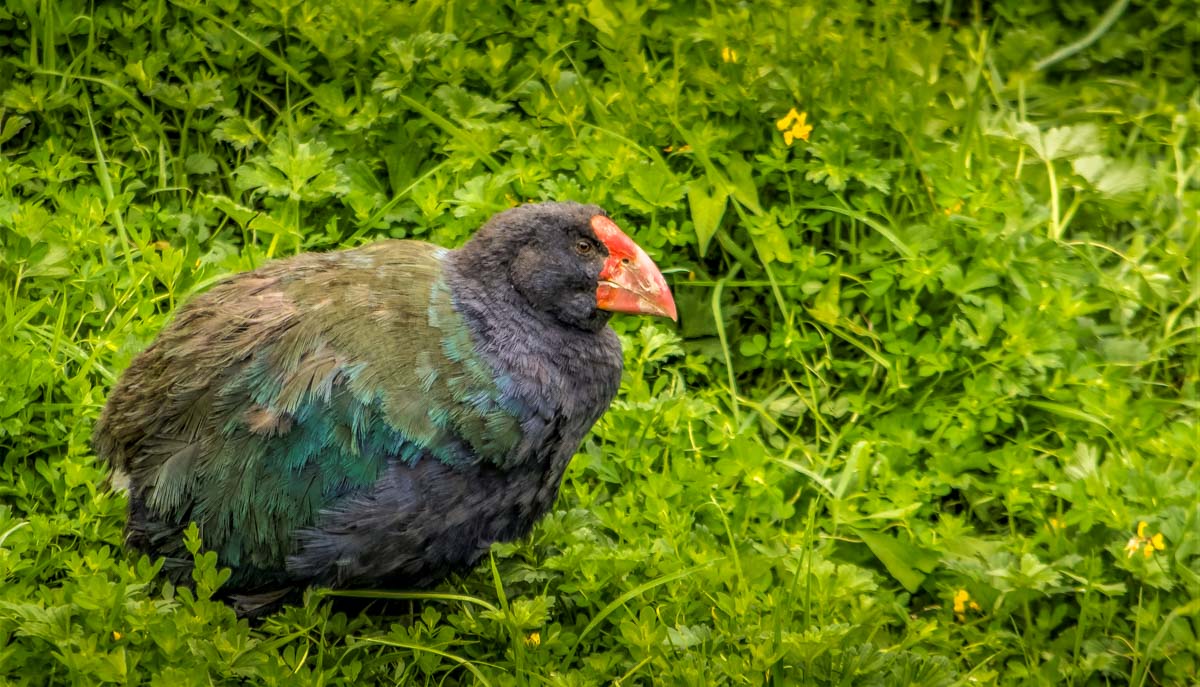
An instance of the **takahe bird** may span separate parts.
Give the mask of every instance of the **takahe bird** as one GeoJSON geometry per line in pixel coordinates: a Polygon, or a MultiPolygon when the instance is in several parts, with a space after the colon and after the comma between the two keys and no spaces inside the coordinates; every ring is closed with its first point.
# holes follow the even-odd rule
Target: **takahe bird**
{"type": "Polygon", "coordinates": [[[182,307],[171,324],[135,359],[113,389],[92,437],[96,453],[112,465],[114,483],[129,490],[128,546],[166,559],[165,572],[181,583],[190,579],[190,560],[181,533],[194,520],[205,544],[233,574],[225,588],[239,613],[254,615],[306,586],[420,588],[474,565],[495,542],[522,538],[552,505],[570,458],[618,390],[622,361],[619,340],[607,323],[612,312],[677,316],[665,279],[650,258],[599,207],[569,203],[524,205],[495,216],[457,251],[411,240],[389,240],[338,252],[297,255],[230,278],[182,307]]]}

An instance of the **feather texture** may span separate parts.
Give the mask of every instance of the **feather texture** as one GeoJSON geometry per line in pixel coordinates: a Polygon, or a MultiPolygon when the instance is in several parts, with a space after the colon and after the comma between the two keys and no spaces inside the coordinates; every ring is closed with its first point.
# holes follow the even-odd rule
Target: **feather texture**
{"type": "Polygon", "coordinates": [[[390,459],[410,467],[426,455],[450,466],[487,462],[502,466],[512,461],[520,435],[520,416],[506,407],[492,369],[476,354],[464,322],[454,310],[442,269],[445,250],[417,242],[383,242],[355,251],[326,255],[303,255],[227,280],[183,309],[171,327],[137,360],[115,390],[95,433],[97,450],[141,486],[131,495],[175,527],[194,519],[224,564],[256,571],[283,567],[295,530],[315,525],[322,509],[377,482],[390,459]],[[429,342],[418,350],[410,342],[429,342]]]}
{"type": "MultiPolygon", "coordinates": [[[[187,581],[190,562],[181,544],[181,531],[195,520],[206,546],[235,573],[226,587],[240,599],[242,612],[254,612],[309,584],[422,586],[475,563],[492,542],[523,536],[552,503],[571,455],[615,394],[620,374],[620,347],[611,329],[586,330],[564,327],[524,301],[508,281],[509,256],[492,236],[508,230],[503,224],[457,252],[414,241],[385,241],[349,251],[301,255],[234,276],[184,306],[149,348],[135,359],[113,390],[92,438],[97,453],[127,478],[130,504],[129,545],[167,558],[166,571],[178,581],[187,581]]],[[[599,208],[561,205],[585,221],[599,208]]]]}

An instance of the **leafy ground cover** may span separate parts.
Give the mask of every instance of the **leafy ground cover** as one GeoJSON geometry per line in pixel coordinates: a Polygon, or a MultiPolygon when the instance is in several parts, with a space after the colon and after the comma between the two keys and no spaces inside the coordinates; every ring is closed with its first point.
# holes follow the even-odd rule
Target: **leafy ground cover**
{"type": "Polygon", "coordinates": [[[16,684],[448,684],[1181,685],[1200,681],[1200,504],[1198,467],[1200,134],[1196,2],[841,2],[744,4],[622,0],[488,6],[465,2],[19,1],[0,5],[0,581],[0,681],[16,684]],[[496,547],[488,564],[429,593],[355,606],[318,594],[252,628],[211,597],[223,578],[194,535],[188,541],[199,562],[194,590],[156,580],[157,562],[121,552],[124,499],[109,492],[87,439],[108,387],[183,300],[226,274],[293,252],[348,246],[391,235],[457,245],[491,213],[530,198],[600,202],[670,271],[682,314],[679,328],[620,320],[628,363],[622,394],[572,464],[556,510],[527,541],[496,547]]]}

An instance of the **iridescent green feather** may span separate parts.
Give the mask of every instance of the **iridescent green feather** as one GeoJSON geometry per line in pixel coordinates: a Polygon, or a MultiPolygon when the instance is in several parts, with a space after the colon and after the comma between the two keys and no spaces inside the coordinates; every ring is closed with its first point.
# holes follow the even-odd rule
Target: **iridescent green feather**
{"type": "Polygon", "coordinates": [[[282,260],[224,282],[183,308],[172,325],[131,365],[96,430],[98,452],[144,487],[138,496],[167,522],[198,521],[204,539],[226,565],[278,570],[288,554],[295,530],[318,522],[322,510],[375,482],[389,461],[439,460],[451,464],[486,461],[501,465],[512,459],[520,437],[521,409],[510,406],[494,373],[475,352],[472,339],[442,279],[444,250],[425,243],[380,242],[357,250],[282,260]]]}

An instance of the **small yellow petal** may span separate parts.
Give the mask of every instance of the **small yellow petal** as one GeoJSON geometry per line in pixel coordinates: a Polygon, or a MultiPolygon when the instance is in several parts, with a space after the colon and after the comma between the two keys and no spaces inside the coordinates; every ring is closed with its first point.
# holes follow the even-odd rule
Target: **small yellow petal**
{"type": "Polygon", "coordinates": [[[789,112],[787,116],[777,121],[777,128],[785,132],[785,138],[788,146],[796,139],[808,141],[813,127],[807,123],[807,112],[797,112],[793,107],[789,112]]]}
{"type": "Polygon", "coordinates": [[[1145,558],[1150,558],[1154,552],[1154,548],[1151,543],[1147,542],[1144,548],[1143,552],[1145,558]]]}
{"type": "Polygon", "coordinates": [[[1140,521],[1137,527],[1137,537],[1140,539],[1145,538],[1145,534],[1148,524],[1146,521],[1140,521]]]}
{"type": "Polygon", "coordinates": [[[970,600],[969,606],[972,610],[977,611],[981,611],[981,608],[979,604],[972,600],[971,602],[970,600]]]}
{"type": "Polygon", "coordinates": [[[527,645],[535,647],[540,646],[541,641],[540,632],[535,631],[530,634],[526,637],[525,642],[527,645]]]}
{"type": "Polygon", "coordinates": [[[1150,542],[1155,549],[1160,550],[1165,550],[1165,543],[1163,535],[1160,533],[1156,533],[1150,540],[1150,542]]]}
{"type": "Polygon", "coordinates": [[[114,630],[112,633],[112,636],[114,640],[119,640],[121,639],[123,635],[119,632],[114,630]]]}
{"type": "Polygon", "coordinates": [[[784,131],[788,129],[792,126],[792,123],[800,117],[795,108],[791,108],[785,116],[776,122],[776,126],[780,131],[784,131]]]}

